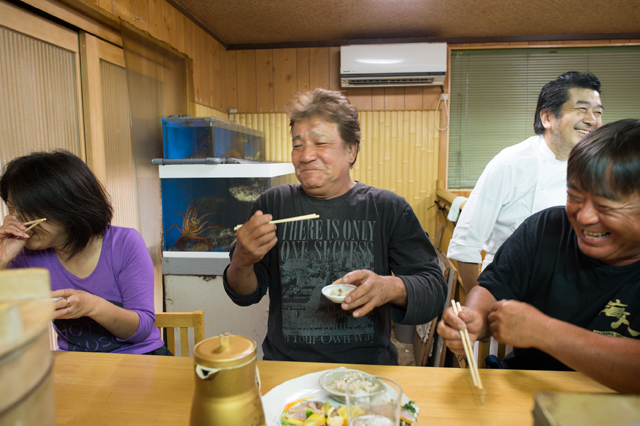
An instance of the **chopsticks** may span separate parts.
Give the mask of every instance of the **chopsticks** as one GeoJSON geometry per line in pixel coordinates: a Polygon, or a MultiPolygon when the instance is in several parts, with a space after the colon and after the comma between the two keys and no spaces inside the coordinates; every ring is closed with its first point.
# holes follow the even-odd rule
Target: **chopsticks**
{"type": "Polygon", "coordinates": [[[43,218],[39,219],[27,222],[24,222],[23,225],[31,225],[25,231],[25,232],[28,231],[42,222],[47,220],[46,218],[43,218]]]}
{"type": "MultiPolygon", "coordinates": [[[[275,224],[289,222],[306,220],[319,218],[320,216],[317,214],[307,214],[309,215],[305,215],[275,220],[271,221],[268,223],[275,224]]],[[[240,224],[233,228],[234,231],[236,231],[239,229],[244,225],[240,224]]]]}
{"type": "MultiPolygon", "coordinates": [[[[464,349],[468,362],[471,372],[474,385],[480,389],[484,389],[479,375],[478,368],[476,360],[474,356],[473,347],[471,344],[468,332],[466,329],[460,331],[462,339],[464,349]]],[[[457,315],[461,312],[461,308],[460,303],[453,300],[450,300],[455,314],[457,315]]]]}

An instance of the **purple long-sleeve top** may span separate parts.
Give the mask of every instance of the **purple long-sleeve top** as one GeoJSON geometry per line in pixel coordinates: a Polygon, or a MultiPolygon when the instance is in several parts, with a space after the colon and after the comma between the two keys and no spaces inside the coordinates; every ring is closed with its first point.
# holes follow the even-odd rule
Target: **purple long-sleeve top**
{"type": "Polygon", "coordinates": [[[88,316],[70,320],[55,320],[54,325],[58,334],[58,345],[61,350],[139,354],[149,352],[159,348],[163,345],[158,329],[154,325],[155,318],[154,299],[154,273],[152,261],[141,235],[135,229],[112,226],[108,226],[105,232],[100,258],[94,271],[87,278],[79,278],[67,271],[58,259],[53,249],[37,250],[24,249],[10,264],[9,268],[39,267],[49,269],[52,290],[69,289],[82,290],[102,298],[122,308],[136,312],[139,317],[138,330],[127,339],[119,339],[88,316]]]}

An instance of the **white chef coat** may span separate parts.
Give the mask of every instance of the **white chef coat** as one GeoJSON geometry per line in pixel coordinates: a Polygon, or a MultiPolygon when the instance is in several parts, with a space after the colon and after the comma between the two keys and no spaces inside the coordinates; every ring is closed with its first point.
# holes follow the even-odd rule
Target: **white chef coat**
{"type": "Polygon", "coordinates": [[[566,177],[567,161],[559,161],[546,144],[543,137],[538,135],[505,149],[492,159],[483,172],[463,209],[454,231],[448,250],[448,257],[459,261],[473,263],[483,263],[483,269],[492,262],[494,255],[502,244],[528,216],[546,208],[566,204],[566,177]],[[481,249],[486,251],[484,262],[481,257],[481,249]]]}

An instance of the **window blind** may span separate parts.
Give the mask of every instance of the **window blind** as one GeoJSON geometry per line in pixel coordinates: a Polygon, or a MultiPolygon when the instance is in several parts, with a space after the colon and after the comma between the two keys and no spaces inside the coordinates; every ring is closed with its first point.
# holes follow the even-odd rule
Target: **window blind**
{"type": "Polygon", "coordinates": [[[451,77],[448,188],[472,188],[489,161],[504,148],[518,143],[535,134],[533,128],[535,110],[539,93],[543,85],[567,71],[593,72],[600,79],[602,86],[601,96],[604,107],[603,124],[625,118],[640,118],[640,47],[524,49],[453,51],[451,61],[451,77]]]}

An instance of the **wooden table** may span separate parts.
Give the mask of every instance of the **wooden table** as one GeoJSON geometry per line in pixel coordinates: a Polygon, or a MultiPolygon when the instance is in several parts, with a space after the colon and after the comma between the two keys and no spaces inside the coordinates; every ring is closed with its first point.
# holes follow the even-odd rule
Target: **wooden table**
{"type": "MultiPolygon", "coordinates": [[[[57,425],[137,425],[188,425],[194,385],[193,358],[87,353],[57,352],[53,374],[55,390],[57,425]]],[[[573,392],[613,392],[608,388],[597,383],[580,373],[502,370],[479,370],[486,392],[483,403],[478,392],[473,388],[469,371],[464,369],[357,365],[343,364],[348,367],[392,378],[400,383],[404,391],[420,408],[419,425],[532,425],[533,394],[540,391],[573,392]]],[[[277,385],[304,374],[341,366],[336,364],[258,361],[263,395],[277,385]]]]}

